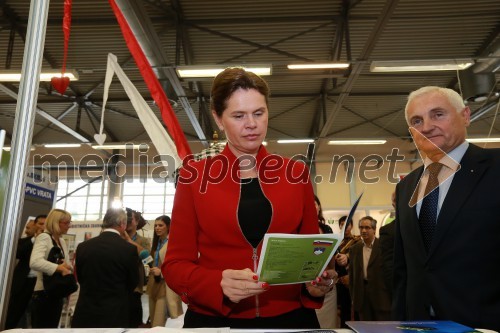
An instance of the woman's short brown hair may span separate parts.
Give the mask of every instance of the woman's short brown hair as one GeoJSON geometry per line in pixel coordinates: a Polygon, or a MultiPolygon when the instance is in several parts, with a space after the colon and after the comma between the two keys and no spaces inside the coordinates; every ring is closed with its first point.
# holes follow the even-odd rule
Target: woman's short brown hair
{"type": "Polygon", "coordinates": [[[215,112],[220,118],[227,106],[227,101],[235,91],[241,88],[246,90],[255,89],[264,96],[267,104],[268,104],[269,88],[266,82],[259,76],[252,72],[247,71],[241,67],[231,67],[227,68],[216,76],[213,82],[211,92],[211,110],[215,112]]]}

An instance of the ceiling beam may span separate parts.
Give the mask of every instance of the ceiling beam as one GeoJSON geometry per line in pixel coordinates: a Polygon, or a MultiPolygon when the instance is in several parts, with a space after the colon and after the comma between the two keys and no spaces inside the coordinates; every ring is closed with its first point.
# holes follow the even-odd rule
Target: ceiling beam
{"type": "MultiPolygon", "coordinates": [[[[387,0],[381,12],[380,16],[371,32],[370,36],[368,36],[366,44],[361,52],[359,60],[364,61],[368,59],[384,29],[388,21],[395,9],[399,1],[400,0],[387,0]]],[[[340,93],[340,95],[333,109],[330,113],[326,122],[320,132],[320,137],[324,137],[327,136],[338,113],[342,108],[343,104],[347,99],[353,87],[363,68],[364,64],[356,63],[352,66],[352,70],[347,80],[340,93]]]]}

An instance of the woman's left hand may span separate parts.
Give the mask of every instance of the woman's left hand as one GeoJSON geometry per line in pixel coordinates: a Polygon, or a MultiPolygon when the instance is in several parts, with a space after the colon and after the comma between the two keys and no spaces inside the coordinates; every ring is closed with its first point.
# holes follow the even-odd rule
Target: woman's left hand
{"type": "Polygon", "coordinates": [[[333,289],[338,279],[338,273],[333,269],[327,269],[322,273],[320,277],[316,278],[313,282],[306,283],[306,288],[310,295],[314,297],[321,297],[333,289]]]}

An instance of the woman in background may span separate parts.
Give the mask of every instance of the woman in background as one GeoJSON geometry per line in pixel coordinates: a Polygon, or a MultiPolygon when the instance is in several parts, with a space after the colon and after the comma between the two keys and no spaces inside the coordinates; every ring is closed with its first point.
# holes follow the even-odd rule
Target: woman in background
{"type": "Polygon", "coordinates": [[[43,274],[53,275],[55,272],[59,272],[63,275],[72,274],[72,268],[67,247],[62,235],[67,233],[71,222],[71,214],[65,210],[57,209],[53,209],[49,213],[46,219],[46,231],[36,237],[30,260],[30,267],[37,273],[37,278],[34,290],[33,297],[32,328],[57,328],[59,324],[63,303],[63,298],[55,298],[49,295],[44,291],[43,278],[43,274]],[[53,263],[47,260],[49,253],[53,247],[53,242],[62,250],[63,257],[59,263],[53,263]]]}
{"type": "Polygon", "coordinates": [[[147,293],[149,296],[149,310],[151,327],[161,326],[165,326],[167,318],[167,309],[170,317],[175,318],[182,314],[182,309],[180,297],[167,287],[162,275],[160,267],[161,267],[167,246],[170,227],[170,217],[163,215],[157,218],[154,223],[154,233],[151,251],[151,255],[153,258],[153,266],[150,270],[149,280],[147,286],[147,293]]]}
{"type": "MultiPolygon", "coordinates": [[[[337,294],[335,286],[325,296],[322,308],[316,310],[316,312],[321,329],[332,329],[337,327],[337,294]]],[[[321,203],[318,197],[315,194],[315,205],[318,216],[319,233],[333,233],[331,227],[327,224],[325,219],[323,215],[321,203]]],[[[329,267],[334,267],[334,258],[329,265],[329,267]]]]}

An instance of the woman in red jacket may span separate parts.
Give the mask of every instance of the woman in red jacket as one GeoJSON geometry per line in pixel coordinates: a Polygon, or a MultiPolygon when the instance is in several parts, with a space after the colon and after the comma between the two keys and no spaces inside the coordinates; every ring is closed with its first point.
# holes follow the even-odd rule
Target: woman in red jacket
{"type": "Polygon", "coordinates": [[[268,118],[268,86],[262,78],[241,68],[227,68],[214,79],[211,95],[211,109],[218,128],[226,134],[227,145],[221,154],[197,162],[185,161],[180,173],[174,203],[168,248],[162,271],[167,283],[188,305],[183,327],[282,328],[320,328],[314,309],[321,307],[324,294],[330,290],[336,278],[334,270],[328,270],[319,278],[311,283],[273,286],[258,280],[256,273],[264,233],[318,234],[318,219],[314,203],[314,196],[307,167],[302,163],[268,153],[262,144],[267,132],[268,118]]]}

